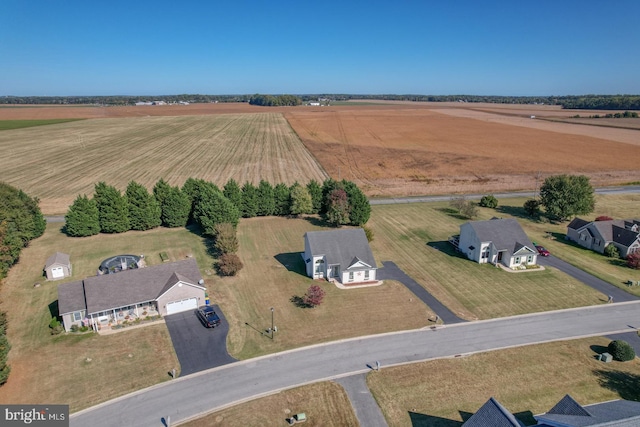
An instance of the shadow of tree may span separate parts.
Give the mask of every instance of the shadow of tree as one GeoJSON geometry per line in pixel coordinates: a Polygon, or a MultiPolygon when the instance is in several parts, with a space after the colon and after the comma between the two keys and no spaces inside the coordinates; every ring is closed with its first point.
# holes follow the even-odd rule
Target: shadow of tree
{"type": "Polygon", "coordinates": [[[469,218],[463,215],[457,210],[453,208],[448,207],[444,207],[435,209],[445,214],[457,219],[468,221],[470,219],[469,218]]]}
{"type": "Polygon", "coordinates": [[[640,401],[640,387],[637,386],[640,384],[640,375],[632,373],[620,371],[598,370],[594,370],[593,373],[598,379],[600,385],[619,394],[622,399],[636,401],[640,401]]]}
{"type": "Polygon", "coordinates": [[[296,307],[301,308],[312,308],[312,306],[308,304],[305,303],[303,298],[299,296],[295,295],[290,298],[290,302],[292,302],[296,307]]]}
{"type": "Polygon", "coordinates": [[[303,276],[307,277],[306,272],[305,264],[300,252],[291,252],[289,253],[281,253],[274,256],[275,259],[289,271],[297,273],[303,276]]]}
{"type": "Polygon", "coordinates": [[[334,225],[329,223],[325,221],[318,215],[307,215],[307,216],[300,217],[305,220],[311,224],[315,226],[329,228],[336,228],[334,225]]]}
{"type": "Polygon", "coordinates": [[[55,300],[48,305],[48,308],[50,312],[52,318],[58,318],[58,320],[61,320],[59,313],[58,300],[55,300]]]}
{"type": "Polygon", "coordinates": [[[521,218],[525,218],[529,220],[535,219],[528,215],[522,206],[500,205],[495,208],[496,212],[515,217],[521,218]]]}

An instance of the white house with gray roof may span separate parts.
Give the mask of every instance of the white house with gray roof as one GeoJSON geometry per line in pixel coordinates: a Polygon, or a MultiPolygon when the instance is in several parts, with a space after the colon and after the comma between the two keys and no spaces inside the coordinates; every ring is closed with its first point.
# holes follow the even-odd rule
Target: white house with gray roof
{"type": "Polygon", "coordinates": [[[538,252],[519,224],[515,219],[501,219],[495,218],[487,221],[471,221],[461,225],[459,238],[458,249],[470,259],[479,263],[501,264],[512,269],[536,264],[538,252]]]}
{"type": "Polygon", "coordinates": [[[133,320],[151,315],[168,315],[194,309],[205,304],[205,290],[204,283],[195,259],[191,259],[138,269],[130,269],[114,274],[92,276],[80,281],[66,283],[58,286],[58,311],[63,320],[65,330],[69,331],[73,325],[93,325],[101,327],[120,323],[125,320],[133,320]]]}
{"type": "Polygon", "coordinates": [[[370,282],[376,281],[377,266],[364,231],[362,228],[308,232],[304,234],[305,247],[303,258],[305,262],[307,275],[314,279],[336,280],[346,285],[370,282]]]}
{"type": "Polygon", "coordinates": [[[594,221],[589,222],[580,218],[574,218],[567,227],[567,239],[575,242],[581,246],[603,254],[605,249],[609,244],[613,244],[618,250],[622,258],[624,258],[633,253],[640,252],[640,222],[638,219],[594,221]]]}

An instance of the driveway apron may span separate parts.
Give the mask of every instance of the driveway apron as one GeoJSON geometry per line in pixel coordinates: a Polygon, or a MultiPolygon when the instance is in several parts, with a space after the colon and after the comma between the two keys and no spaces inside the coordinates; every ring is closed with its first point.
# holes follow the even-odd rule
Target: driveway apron
{"type": "Polygon", "coordinates": [[[374,427],[389,427],[377,403],[373,397],[366,383],[366,374],[358,374],[356,375],[341,378],[334,380],[344,388],[350,400],[356,416],[361,426],[374,427]]]}
{"type": "Polygon", "coordinates": [[[180,376],[184,376],[237,361],[228,354],[226,347],[226,339],[229,327],[218,305],[213,305],[216,312],[220,317],[222,321],[220,325],[214,328],[207,328],[201,323],[194,310],[174,314],[164,318],[181,367],[180,376]]]}

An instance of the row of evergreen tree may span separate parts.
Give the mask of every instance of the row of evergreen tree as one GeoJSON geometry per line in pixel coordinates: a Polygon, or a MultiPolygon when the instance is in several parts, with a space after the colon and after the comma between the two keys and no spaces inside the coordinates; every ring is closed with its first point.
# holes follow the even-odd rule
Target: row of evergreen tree
{"type": "MultiPolygon", "coordinates": [[[[10,268],[18,261],[22,248],[26,247],[30,241],[42,235],[46,227],[46,222],[39,208],[37,198],[32,198],[22,191],[4,183],[0,183],[0,281],[5,278],[10,268]]],[[[6,314],[0,310],[0,386],[6,382],[10,372],[10,368],[7,364],[7,359],[10,346],[6,336],[6,314]]]]}
{"type": "Polygon", "coordinates": [[[247,181],[242,187],[231,178],[222,189],[211,182],[200,179],[188,178],[182,187],[172,186],[162,179],[156,183],[151,193],[139,183],[131,181],[123,194],[115,187],[102,182],[96,183],[92,199],[85,195],[78,196],[69,208],[65,217],[65,232],[72,237],[90,236],[100,233],[118,233],[130,230],[148,230],[159,226],[172,227],[185,227],[190,221],[199,224],[206,235],[215,236],[216,225],[227,223],[237,226],[240,217],[301,215],[306,214],[321,214],[328,223],[338,226],[348,224],[362,226],[369,220],[371,210],[368,199],[355,183],[346,180],[338,181],[327,179],[321,185],[313,179],[306,185],[295,183],[290,186],[280,183],[274,186],[263,179],[257,186],[247,181]]]}

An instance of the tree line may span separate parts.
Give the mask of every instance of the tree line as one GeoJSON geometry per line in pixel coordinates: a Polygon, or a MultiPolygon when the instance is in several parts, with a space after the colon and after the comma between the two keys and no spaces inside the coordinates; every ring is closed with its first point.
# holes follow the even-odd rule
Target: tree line
{"type": "MultiPolygon", "coordinates": [[[[46,222],[39,208],[37,198],[32,198],[22,191],[4,183],[0,183],[0,281],[5,278],[10,268],[18,261],[22,248],[28,246],[29,242],[43,234],[46,227],[46,222]]],[[[7,317],[5,313],[0,310],[0,385],[4,384],[7,380],[11,369],[7,364],[8,353],[11,348],[6,336],[7,317]]]]}
{"type": "Polygon", "coordinates": [[[302,100],[298,96],[290,95],[266,95],[256,94],[250,97],[249,102],[251,105],[268,106],[296,106],[302,104],[302,100]]]}

